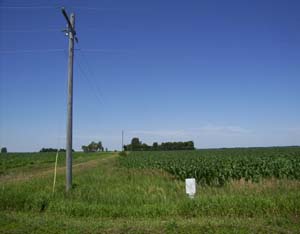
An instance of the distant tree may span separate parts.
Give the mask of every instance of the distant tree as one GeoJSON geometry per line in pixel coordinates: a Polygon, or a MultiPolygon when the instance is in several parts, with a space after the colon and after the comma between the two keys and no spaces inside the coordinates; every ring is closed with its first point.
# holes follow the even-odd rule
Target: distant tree
{"type": "Polygon", "coordinates": [[[105,151],[108,152],[108,148],[105,148],[105,151]]]}
{"type": "Polygon", "coordinates": [[[98,150],[103,152],[104,151],[104,147],[102,146],[102,142],[100,140],[98,143],[98,150]]]}
{"type": "Polygon", "coordinates": [[[131,150],[136,151],[136,150],[140,150],[141,148],[141,141],[140,143],[139,138],[136,137],[132,139],[131,144],[131,150]]]}
{"type": "Polygon", "coordinates": [[[135,137],[133,138],[132,139],[131,143],[132,145],[136,145],[136,146],[141,144],[141,141],[140,143],[139,138],[135,137]]]}
{"type": "Polygon", "coordinates": [[[158,150],[158,143],[156,142],[154,142],[152,146],[153,151],[154,150],[158,150]]]}
{"type": "Polygon", "coordinates": [[[98,149],[98,144],[96,142],[92,141],[88,146],[89,152],[96,152],[98,149]]]}
{"type": "Polygon", "coordinates": [[[82,149],[85,153],[88,152],[89,152],[88,147],[84,145],[81,147],[82,149]]]}
{"type": "Polygon", "coordinates": [[[104,151],[104,148],[101,141],[100,141],[97,143],[93,141],[88,145],[86,145],[88,146],[84,145],[81,147],[84,152],[91,152],[104,151]]]}
{"type": "Polygon", "coordinates": [[[141,145],[141,150],[146,151],[152,150],[150,149],[153,147],[146,145],[148,144],[144,143],[141,145]]]}
{"type": "Polygon", "coordinates": [[[57,152],[57,149],[53,148],[43,148],[39,151],[43,153],[46,152],[57,152]]]}
{"type": "Polygon", "coordinates": [[[152,146],[148,146],[148,145],[138,140],[140,139],[136,137],[132,139],[131,144],[127,145],[124,146],[124,150],[127,151],[140,151],[159,150],[163,151],[172,150],[193,150],[195,149],[193,141],[181,142],[163,142],[160,144],[159,144],[156,142],[153,143],[152,146]]]}
{"type": "Polygon", "coordinates": [[[6,147],[2,147],[1,149],[1,153],[7,153],[7,148],[6,147]]]}
{"type": "MultiPolygon", "coordinates": [[[[53,148],[43,148],[38,152],[43,152],[41,153],[48,152],[58,152],[56,151],[62,152],[66,152],[66,149],[60,148],[61,149],[53,148]]],[[[73,150],[72,148],[72,152],[75,152],[74,148],[73,150]]]]}
{"type": "Polygon", "coordinates": [[[192,141],[188,141],[187,144],[187,149],[190,150],[194,150],[195,149],[194,144],[194,142],[192,141]]]}

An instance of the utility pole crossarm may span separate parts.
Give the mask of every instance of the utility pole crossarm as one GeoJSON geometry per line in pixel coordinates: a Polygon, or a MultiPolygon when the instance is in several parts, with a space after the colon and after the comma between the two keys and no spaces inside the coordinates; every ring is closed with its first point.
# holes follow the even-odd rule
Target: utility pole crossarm
{"type": "Polygon", "coordinates": [[[76,35],[76,32],[67,14],[63,6],[62,9],[62,13],[66,20],[68,24],[68,27],[73,34],[76,35]]]}

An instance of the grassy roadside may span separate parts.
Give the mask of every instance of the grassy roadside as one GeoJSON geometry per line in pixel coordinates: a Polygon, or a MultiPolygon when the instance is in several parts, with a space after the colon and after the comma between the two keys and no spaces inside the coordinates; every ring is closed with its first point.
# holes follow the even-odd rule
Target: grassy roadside
{"type": "Polygon", "coordinates": [[[43,232],[54,233],[296,233],[300,228],[300,183],[296,181],[280,180],[273,180],[263,181],[258,184],[247,183],[240,181],[221,187],[198,187],[198,193],[194,200],[188,199],[184,192],[184,183],[163,171],[146,169],[129,169],[120,167],[114,154],[105,158],[91,159],[82,164],[80,169],[74,171],[74,190],[66,195],[64,184],[65,180],[63,171],[59,172],[56,192],[52,195],[52,174],[46,175],[42,177],[38,176],[25,181],[2,183],[0,193],[0,233],[39,233],[43,232]]]}
{"type": "MultiPolygon", "coordinates": [[[[0,172],[0,182],[3,183],[14,181],[25,180],[40,176],[46,176],[53,173],[56,155],[57,154],[52,152],[50,153],[9,153],[0,155],[0,163],[1,167],[0,172]]],[[[86,162],[93,163],[91,162],[96,162],[100,159],[103,159],[111,156],[113,154],[106,152],[88,153],[74,152],[73,155],[73,166],[75,169],[86,162]]],[[[64,170],[65,164],[65,152],[59,152],[58,159],[58,172],[64,170]]]]}
{"type": "Polygon", "coordinates": [[[167,217],[162,219],[120,218],[115,219],[99,218],[78,218],[45,214],[36,215],[25,213],[10,212],[6,213],[0,212],[1,216],[0,221],[1,229],[1,233],[113,233],[134,233],[138,234],[163,233],[212,233],[262,233],[298,233],[299,227],[291,223],[288,219],[268,218],[264,219],[256,218],[249,218],[215,217],[181,218],[177,218],[167,217]]]}

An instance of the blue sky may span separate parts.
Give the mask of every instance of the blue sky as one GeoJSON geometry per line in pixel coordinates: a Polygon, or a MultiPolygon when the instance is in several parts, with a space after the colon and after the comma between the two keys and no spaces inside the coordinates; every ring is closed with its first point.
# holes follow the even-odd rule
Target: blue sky
{"type": "Polygon", "coordinates": [[[74,76],[74,134],[73,145],[76,150],[93,140],[101,142],[110,149],[121,149],[121,130],[125,130],[125,144],[135,135],[148,144],[153,142],[194,140],[197,148],[221,147],[288,145],[299,145],[300,133],[300,107],[300,75],[300,2],[290,0],[214,1],[210,0],[178,1],[105,0],[101,1],[41,1],[1,0],[0,5],[0,146],[6,146],[9,151],[36,151],[43,147],[65,147],[67,64],[67,51],[68,41],[61,31],[66,23],[58,7],[65,6],[68,12],[75,12],[77,33],[79,40],[75,53],[74,76]]]}

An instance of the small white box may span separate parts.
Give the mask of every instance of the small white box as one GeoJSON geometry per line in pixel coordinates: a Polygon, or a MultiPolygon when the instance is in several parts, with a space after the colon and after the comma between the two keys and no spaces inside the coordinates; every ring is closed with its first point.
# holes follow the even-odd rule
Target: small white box
{"type": "Polygon", "coordinates": [[[195,178],[187,178],[186,180],[185,178],[186,188],[186,192],[189,196],[189,197],[193,198],[196,192],[196,182],[195,178]]]}

